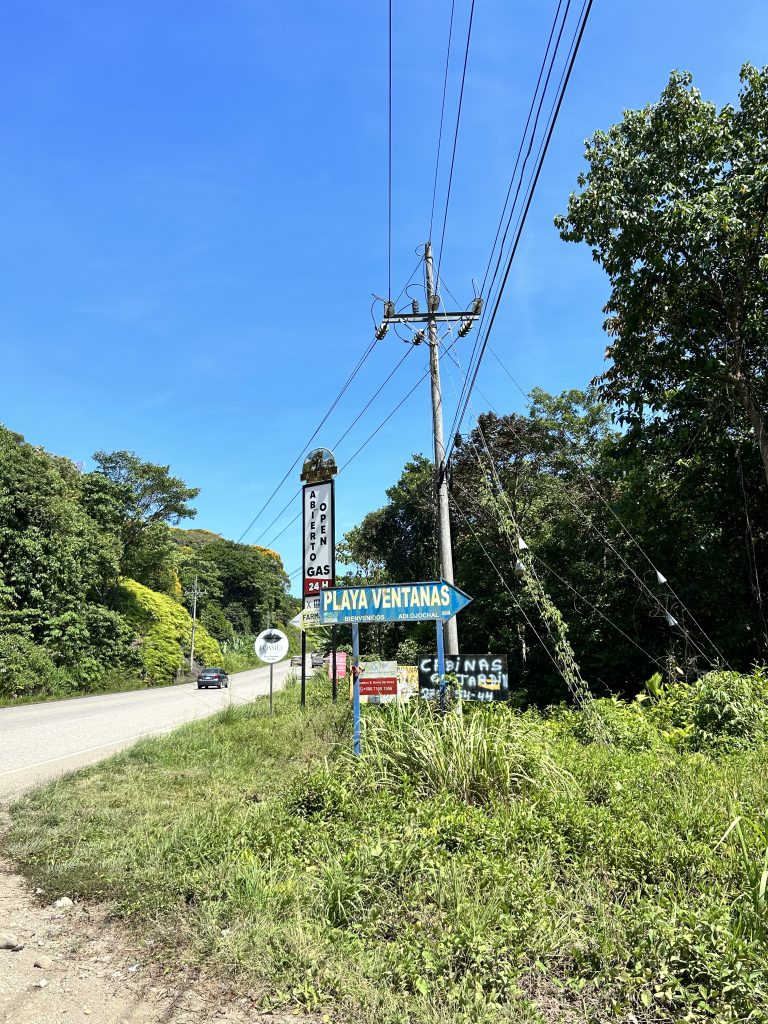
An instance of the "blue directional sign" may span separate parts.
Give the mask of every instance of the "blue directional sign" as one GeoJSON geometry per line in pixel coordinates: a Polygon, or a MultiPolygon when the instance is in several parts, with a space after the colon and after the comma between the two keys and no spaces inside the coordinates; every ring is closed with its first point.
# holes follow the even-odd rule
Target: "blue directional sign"
{"type": "Polygon", "coordinates": [[[324,625],[383,621],[396,622],[450,619],[470,602],[472,598],[445,581],[421,583],[391,584],[368,587],[352,587],[328,589],[320,592],[320,623],[324,625]]]}

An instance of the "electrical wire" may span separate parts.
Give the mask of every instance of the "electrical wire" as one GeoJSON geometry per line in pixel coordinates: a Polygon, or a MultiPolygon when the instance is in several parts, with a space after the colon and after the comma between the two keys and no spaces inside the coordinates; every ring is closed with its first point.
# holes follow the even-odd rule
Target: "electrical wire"
{"type": "Polygon", "coordinates": [[[455,8],[455,0],[452,0],[449,24],[447,48],[442,98],[439,131],[432,201],[429,232],[428,236],[431,240],[433,226],[437,191],[439,167],[440,161],[446,98],[449,67],[451,52],[453,27],[455,8]]]}
{"type": "MultiPolygon", "coordinates": [[[[546,570],[570,590],[573,594],[622,635],[656,666],[661,667],[660,661],[648,652],[608,616],[599,609],[595,603],[581,593],[547,564],[542,557],[531,550],[532,556],[543,565],[546,570]]],[[[514,519],[508,497],[502,486],[495,469],[494,463],[483,432],[478,420],[478,432],[486,451],[489,463],[497,481],[497,486],[503,492],[510,516],[514,519]]],[[[486,481],[486,485],[492,493],[485,469],[479,452],[470,435],[470,445],[478,465],[486,481]]],[[[448,355],[459,372],[463,374],[460,364],[456,358],[448,349],[444,349],[444,354],[448,355]]],[[[515,551],[507,531],[502,530],[510,543],[510,553],[515,557],[515,551]]],[[[456,388],[452,373],[449,366],[449,378],[455,394],[456,388]]],[[[476,389],[479,395],[487,401],[480,391],[476,389]]],[[[502,519],[499,515],[499,526],[502,519]]],[[[478,512],[480,507],[478,502],[478,512]]]]}
{"type": "Polygon", "coordinates": [[[261,515],[269,505],[300,461],[307,450],[345,393],[372,352],[376,342],[375,337],[368,345],[361,357],[318,425],[283,477],[237,540],[240,544],[261,515]]]}
{"type": "MultiPolygon", "coordinates": [[[[480,327],[478,333],[479,351],[470,377],[466,395],[456,415],[454,423],[460,423],[464,416],[497,315],[535,192],[551,140],[584,34],[592,6],[594,0],[585,0],[574,35],[567,64],[561,77],[556,98],[551,112],[547,131],[538,153],[535,167],[528,186],[525,202],[517,223],[505,270],[482,341],[480,341],[480,327]]],[[[445,457],[450,458],[452,444],[445,457]]],[[[514,214],[511,209],[510,217],[514,214]]]]}
{"type": "MultiPolygon", "coordinates": [[[[360,454],[414,393],[430,374],[429,366],[416,383],[379,423],[347,461],[339,468],[337,476],[341,474],[360,454]]],[[[275,541],[292,525],[299,519],[302,514],[300,510],[270,541],[266,546],[272,547],[275,541]]]]}
{"type": "Polygon", "coordinates": [[[392,275],[392,164],[393,142],[392,119],[392,85],[393,81],[392,66],[392,55],[393,51],[392,38],[392,15],[393,1],[389,0],[389,40],[388,53],[389,57],[388,96],[388,219],[388,287],[387,296],[391,301],[392,275]]]}
{"type": "MultiPolygon", "coordinates": [[[[242,541],[272,501],[302,458],[304,454],[316,437],[320,430],[336,407],[371,354],[376,344],[375,337],[370,343],[320,422],[306,444],[275,488],[238,539],[237,544],[242,541]]],[[[395,301],[398,302],[412,282],[422,263],[421,257],[411,273],[406,283],[395,301]]],[[[261,537],[269,530],[276,520],[275,520],[262,532],[261,537]]],[[[280,516],[287,506],[286,505],[276,518],[280,516]]],[[[296,500],[294,495],[290,501],[296,500]]]]}
{"type": "MultiPolygon", "coordinates": [[[[550,435],[551,439],[572,459],[590,490],[617,523],[625,535],[639,552],[658,577],[663,575],[654,561],[629,529],[615,510],[595,485],[587,469],[573,449],[567,449],[565,441],[556,435],[550,435]]],[[[721,662],[730,668],[728,661],[689,608],[673,588],[668,579],[664,576],[664,585],[711,647],[721,662]]],[[[624,563],[632,574],[636,576],[648,593],[652,595],[656,604],[664,611],[667,611],[659,599],[616,550],[608,541],[609,547],[624,563]]],[[[492,354],[527,401],[529,397],[495,351],[491,349],[492,354]]],[[[706,657],[701,649],[690,636],[687,630],[681,626],[682,630],[693,645],[706,657]]],[[[587,515],[568,497],[567,499],[582,516],[587,515]]],[[[521,438],[513,423],[510,428],[521,438]]],[[[492,404],[488,403],[495,413],[492,404]]]]}
{"type": "Polygon", "coordinates": [[[442,225],[440,246],[438,252],[436,279],[436,288],[439,284],[440,272],[450,200],[457,145],[460,125],[467,68],[475,6],[475,0],[472,0],[470,10],[459,97],[448,181],[446,199],[442,225]]]}
{"type": "Polygon", "coordinates": [[[469,520],[450,493],[449,498],[457,512],[465,522],[487,560],[497,574],[504,588],[512,598],[514,604],[521,613],[541,646],[554,665],[555,669],[567,685],[568,681],[556,659],[549,649],[543,638],[536,629],[525,609],[509,586],[507,579],[498,567],[469,520]]]}

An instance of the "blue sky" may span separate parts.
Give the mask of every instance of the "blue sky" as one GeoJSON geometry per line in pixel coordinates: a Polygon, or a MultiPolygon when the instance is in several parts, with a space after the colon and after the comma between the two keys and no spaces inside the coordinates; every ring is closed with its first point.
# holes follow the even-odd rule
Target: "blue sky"
{"type": "MultiPolygon", "coordinates": [[[[0,12],[0,215],[3,243],[0,253],[0,420],[32,442],[89,465],[93,451],[125,448],[165,465],[201,491],[195,524],[237,539],[300,451],[371,338],[371,295],[387,289],[387,4],[347,0],[287,5],[253,0],[134,0],[128,5],[89,0],[6,0],[0,12]]],[[[726,8],[710,0],[631,3],[595,0],[592,14],[491,342],[524,389],[581,387],[601,369],[605,341],[601,326],[607,283],[585,248],[561,243],[551,221],[575,186],[586,136],[657,97],[673,67],[690,69],[704,95],[720,104],[736,100],[740,63],[768,60],[768,25],[764,0],[743,0],[726,8]]],[[[485,268],[555,3],[477,0],[442,271],[450,291],[466,302],[485,268]]],[[[393,292],[405,284],[428,232],[450,1],[394,2],[393,292]]],[[[380,504],[411,452],[431,450],[429,401],[426,382],[337,481],[339,534],[380,504]]],[[[405,350],[391,331],[375,351],[317,440],[330,446],[364,406],[405,350]]],[[[420,376],[427,356],[424,346],[414,352],[336,452],[342,464],[420,376]]],[[[478,385],[501,412],[522,408],[522,397],[490,357],[482,366],[478,385]]],[[[299,484],[297,470],[245,539],[268,544],[295,511],[265,530],[299,484]]],[[[447,104],[452,125],[469,0],[456,0],[457,49],[447,104]]],[[[274,542],[290,572],[300,564],[299,522],[274,542]]],[[[455,406],[454,373],[443,378],[447,413],[455,406]]]]}

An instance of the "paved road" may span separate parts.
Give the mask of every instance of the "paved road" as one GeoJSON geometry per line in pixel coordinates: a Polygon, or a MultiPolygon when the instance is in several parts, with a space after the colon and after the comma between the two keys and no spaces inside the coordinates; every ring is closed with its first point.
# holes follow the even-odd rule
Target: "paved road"
{"type": "MultiPolygon", "coordinates": [[[[189,684],[163,688],[87,697],[0,709],[0,805],[16,797],[25,790],[46,782],[62,774],[98,761],[144,737],[167,733],[183,723],[210,715],[229,703],[246,702],[269,692],[269,667],[231,675],[229,690],[199,689],[189,684]]],[[[289,661],[274,666],[274,688],[282,686],[289,671],[289,661]]]]}

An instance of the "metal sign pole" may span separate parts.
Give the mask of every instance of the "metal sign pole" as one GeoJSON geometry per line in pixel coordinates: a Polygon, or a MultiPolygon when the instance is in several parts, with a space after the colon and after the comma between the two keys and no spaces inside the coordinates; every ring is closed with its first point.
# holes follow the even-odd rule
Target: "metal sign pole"
{"type": "Polygon", "coordinates": [[[269,695],[269,704],[270,716],[274,715],[273,714],[273,665],[274,664],[270,663],[269,695]]]}
{"type": "Polygon", "coordinates": [[[331,630],[332,642],[331,656],[332,658],[332,700],[335,704],[337,700],[337,627],[333,626],[331,630]]]}
{"type": "Polygon", "coordinates": [[[442,620],[438,619],[435,624],[436,629],[438,664],[439,688],[439,698],[441,710],[445,710],[446,702],[445,656],[444,651],[444,642],[443,625],[442,620]]]}
{"type": "Polygon", "coordinates": [[[301,688],[300,703],[303,708],[306,702],[306,632],[302,631],[301,644],[301,688]]]}
{"type": "Polygon", "coordinates": [[[357,623],[352,623],[352,630],[353,695],[353,731],[354,753],[358,757],[361,752],[360,694],[359,672],[353,671],[356,666],[359,670],[359,658],[360,654],[359,643],[359,627],[357,623]]]}

